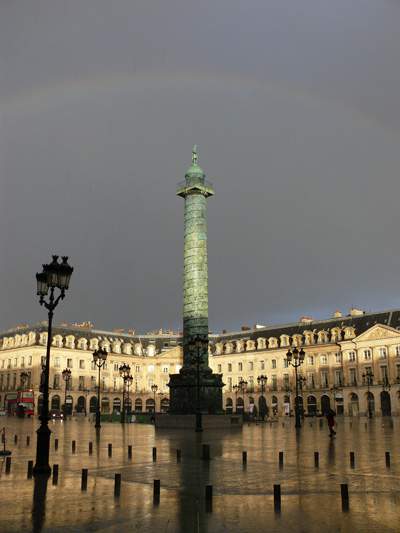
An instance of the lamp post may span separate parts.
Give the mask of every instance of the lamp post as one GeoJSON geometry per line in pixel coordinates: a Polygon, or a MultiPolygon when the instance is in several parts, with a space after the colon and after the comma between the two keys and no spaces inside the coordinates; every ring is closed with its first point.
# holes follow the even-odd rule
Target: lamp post
{"type": "Polygon", "coordinates": [[[298,374],[298,369],[304,361],[305,353],[301,347],[300,352],[297,347],[294,347],[292,352],[289,348],[286,356],[288,364],[295,368],[295,384],[296,388],[295,409],[295,427],[300,429],[301,425],[301,418],[300,413],[298,391],[299,387],[298,374]]]}
{"type": "Polygon", "coordinates": [[[366,381],[367,385],[367,392],[368,412],[368,417],[372,419],[372,411],[370,397],[370,387],[373,383],[373,378],[374,376],[371,369],[368,368],[362,375],[363,379],[366,381]]]}
{"type": "Polygon", "coordinates": [[[123,398],[121,415],[120,419],[121,423],[125,423],[126,419],[126,407],[127,403],[126,401],[127,387],[128,389],[128,399],[129,397],[129,387],[133,380],[133,378],[130,373],[131,367],[125,363],[119,367],[119,373],[123,380],[123,398]]]}
{"type": "Polygon", "coordinates": [[[101,370],[105,365],[108,353],[104,348],[100,348],[93,352],[93,363],[97,366],[98,370],[98,381],[97,394],[96,417],[95,428],[99,430],[101,428],[100,417],[100,384],[101,370]]]}
{"type": "Polygon", "coordinates": [[[51,264],[44,264],[42,272],[36,274],[37,286],[37,294],[40,298],[38,302],[48,310],[48,324],[47,341],[46,358],[43,383],[43,404],[40,416],[41,424],[37,431],[37,439],[36,462],[33,471],[33,475],[44,475],[49,476],[51,472],[49,460],[50,436],[51,432],[48,426],[49,414],[49,383],[50,353],[52,338],[52,324],[54,311],[60,300],[65,297],[65,292],[68,288],[73,269],[68,263],[68,257],[62,257],[62,263],[58,261],[59,256],[53,255],[51,264]],[[60,290],[57,297],[55,293],[56,289],[60,290]],[[49,296],[47,301],[45,296],[49,296]]]}
{"type": "Polygon", "coordinates": [[[303,406],[300,413],[301,418],[304,420],[304,408],[303,391],[303,387],[306,383],[307,380],[305,376],[299,375],[298,378],[299,387],[300,391],[300,395],[302,399],[302,404],[303,406]]]}
{"type": "Polygon", "coordinates": [[[158,386],[155,384],[154,383],[151,387],[152,393],[153,391],[154,405],[154,415],[156,412],[156,393],[158,389],[158,386]]]}
{"type": "Polygon", "coordinates": [[[266,402],[264,396],[265,389],[268,378],[267,376],[262,374],[263,375],[258,376],[257,379],[258,384],[261,389],[261,396],[259,400],[259,416],[263,422],[267,413],[266,410],[266,402]],[[262,396],[263,400],[260,400],[262,396]]]}
{"type": "Polygon", "coordinates": [[[66,403],[67,395],[67,390],[68,390],[71,377],[71,369],[67,368],[62,371],[62,377],[65,382],[65,388],[64,407],[64,420],[68,419],[67,418],[67,407],[66,403]]]}
{"type": "Polygon", "coordinates": [[[203,432],[202,423],[201,403],[200,396],[200,367],[203,362],[203,350],[207,343],[201,335],[197,335],[190,341],[189,345],[189,349],[192,355],[192,360],[196,366],[196,421],[195,432],[203,432]]]}

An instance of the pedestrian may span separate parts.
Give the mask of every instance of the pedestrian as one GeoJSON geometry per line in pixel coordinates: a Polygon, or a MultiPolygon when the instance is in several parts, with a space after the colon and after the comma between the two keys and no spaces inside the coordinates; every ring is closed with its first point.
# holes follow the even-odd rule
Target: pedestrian
{"type": "Polygon", "coordinates": [[[335,425],[335,418],[336,414],[334,410],[330,408],[326,411],[326,415],[328,426],[330,433],[330,437],[333,437],[335,434],[336,436],[335,425]]]}

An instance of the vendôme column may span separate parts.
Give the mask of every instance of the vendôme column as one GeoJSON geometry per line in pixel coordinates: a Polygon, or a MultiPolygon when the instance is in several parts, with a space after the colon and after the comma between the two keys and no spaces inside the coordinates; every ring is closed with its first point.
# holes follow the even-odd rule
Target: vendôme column
{"type": "Polygon", "coordinates": [[[183,366],[179,374],[170,375],[170,412],[185,414],[196,412],[197,379],[200,383],[200,403],[202,412],[211,414],[221,412],[222,408],[222,375],[213,374],[208,365],[208,274],[207,247],[207,199],[214,194],[213,186],[205,179],[205,173],[198,164],[197,149],[195,145],[192,152],[192,163],[185,175],[185,181],[178,185],[177,195],[185,199],[184,232],[183,325],[183,366]],[[200,351],[200,369],[198,369],[199,361],[194,357],[198,355],[198,348],[193,350],[193,341],[200,338],[203,342],[200,351]]]}

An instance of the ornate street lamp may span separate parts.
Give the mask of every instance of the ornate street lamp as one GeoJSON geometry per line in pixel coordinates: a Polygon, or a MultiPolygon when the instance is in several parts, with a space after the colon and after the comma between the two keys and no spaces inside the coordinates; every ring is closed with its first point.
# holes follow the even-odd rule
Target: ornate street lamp
{"type": "Polygon", "coordinates": [[[299,402],[299,388],[298,373],[298,369],[304,361],[305,356],[305,352],[301,347],[300,352],[297,347],[294,347],[292,352],[289,348],[286,356],[288,364],[295,368],[295,383],[296,387],[295,410],[295,427],[300,429],[301,425],[301,418],[299,402]]]}
{"type": "Polygon", "coordinates": [[[196,335],[189,343],[189,349],[192,356],[192,360],[196,367],[196,425],[195,432],[203,432],[202,423],[201,403],[200,398],[200,367],[203,362],[203,351],[207,346],[208,340],[206,340],[200,335],[196,335]]]}
{"type": "Polygon", "coordinates": [[[46,359],[43,380],[43,404],[39,418],[42,423],[37,431],[37,439],[36,462],[33,471],[34,475],[44,475],[49,476],[51,472],[49,460],[50,436],[51,432],[48,426],[49,416],[49,383],[50,353],[52,338],[52,323],[54,311],[60,300],[65,297],[65,291],[69,289],[69,284],[73,269],[68,263],[68,257],[62,257],[62,263],[58,261],[59,256],[53,254],[51,264],[43,264],[43,271],[36,274],[37,286],[37,295],[40,297],[39,302],[48,310],[48,323],[47,342],[46,359]],[[58,296],[54,295],[56,289],[60,290],[58,296]],[[47,301],[45,296],[49,296],[47,301]]]}
{"type": "Polygon", "coordinates": [[[156,395],[158,388],[159,387],[155,384],[154,383],[151,387],[152,393],[153,391],[154,408],[154,414],[156,411],[156,395]]]}
{"type": "Polygon", "coordinates": [[[373,378],[374,376],[371,369],[368,368],[362,375],[362,376],[364,380],[367,384],[367,393],[368,413],[368,417],[372,419],[372,409],[370,397],[370,387],[373,383],[373,378]]]}
{"type": "Polygon", "coordinates": [[[65,382],[65,388],[64,407],[64,419],[66,422],[67,418],[67,406],[66,402],[67,396],[67,391],[69,388],[69,386],[71,378],[71,371],[68,367],[62,371],[62,377],[65,382]]]}
{"type": "Polygon", "coordinates": [[[119,367],[119,373],[123,380],[123,398],[121,416],[121,423],[125,423],[126,419],[126,413],[127,407],[126,394],[129,400],[129,387],[133,380],[133,378],[130,373],[131,367],[125,363],[119,367]]]}
{"type": "Polygon", "coordinates": [[[263,422],[267,413],[266,406],[266,401],[264,395],[265,390],[268,378],[267,376],[262,374],[262,375],[258,376],[257,379],[258,384],[261,389],[261,397],[264,399],[259,398],[259,416],[263,422]]]}
{"type": "Polygon", "coordinates": [[[95,427],[98,431],[101,427],[100,418],[100,398],[101,370],[105,365],[108,353],[104,348],[99,348],[93,352],[93,363],[97,366],[98,370],[98,381],[97,394],[96,417],[95,427]]]}

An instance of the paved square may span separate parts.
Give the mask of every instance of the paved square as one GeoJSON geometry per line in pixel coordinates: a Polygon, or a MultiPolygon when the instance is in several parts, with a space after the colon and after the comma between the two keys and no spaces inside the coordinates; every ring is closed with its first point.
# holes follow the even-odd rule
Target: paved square
{"type": "Polygon", "coordinates": [[[270,424],[245,426],[242,431],[215,431],[199,434],[183,431],[156,431],[153,426],[134,424],[122,426],[116,423],[103,424],[99,442],[92,425],[85,419],[51,423],[51,464],[59,464],[59,478],[56,486],[50,477],[46,488],[27,478],[27,463],[35,457],[37,420],[23,420],[3,418],[7,436],[7,446],[12,452],[11,472],[5,473],[5,460],[1,459],[0,532],[38,531],[53,532],[91,531],[106,532],[136,531],[145,532],[245,532],[274,531],[297,532],[399,532],[400,514],[400,471],[399,452],[400,420],[376,418],[371,421],[355,418],[338,419],[338,437],[330,440],[325,419],[321,429],[319,419],[306,419],[297,438],[292,420],[282,420],[270,424]],[[349,493],[349,511],[342,511],[340,486],[347,482],[349,493]],[[281,485],[281,512],[274,511],[273,484],[281,485]],[[158,504],[153,503],[153,479],[159,479],[161,484],[160,500],[158,504]],[[205,500],[205,485],[213,485],[212,508],[207,507],[205,500]],[[120,497],[114,497],[114,477],[117,472],[122,478],[120,497]],[[81,491],[81,468],[88,468],[88,490],[81,491]],[[201,460],[203,443],[210,444],[211,461],[201,460]],[[242,463],[242,451],[247,451],[247,466],[242,463]],[[354,469],[350,464],[350,451],[355,453],[354,469]],[[315,466],[314,454],[319,451],[319,467],[315,466]],[[390,467],[385,461],[385,452],[390,452],[390,467]],[[177,448],[182,452],[181,463],[176,458],[177,448]],[[283,451],[283,465],[279,465],[279,451],[283,451]],[[132,459],[128,458],[128,445],[132,445],[132,459]],[[108,443],[112,443],[112,457],[108,455],[108,443]],[[93,453],[89,456],[89,442],[93,442],[93,453]],[[157,458],[153,461],[153,447],[157,447],[157,458]],[[72,440],[76,440],[76,452],[72,452],[72,440]],[[30,445],[25,444],[30,435],[30,445]]]}

